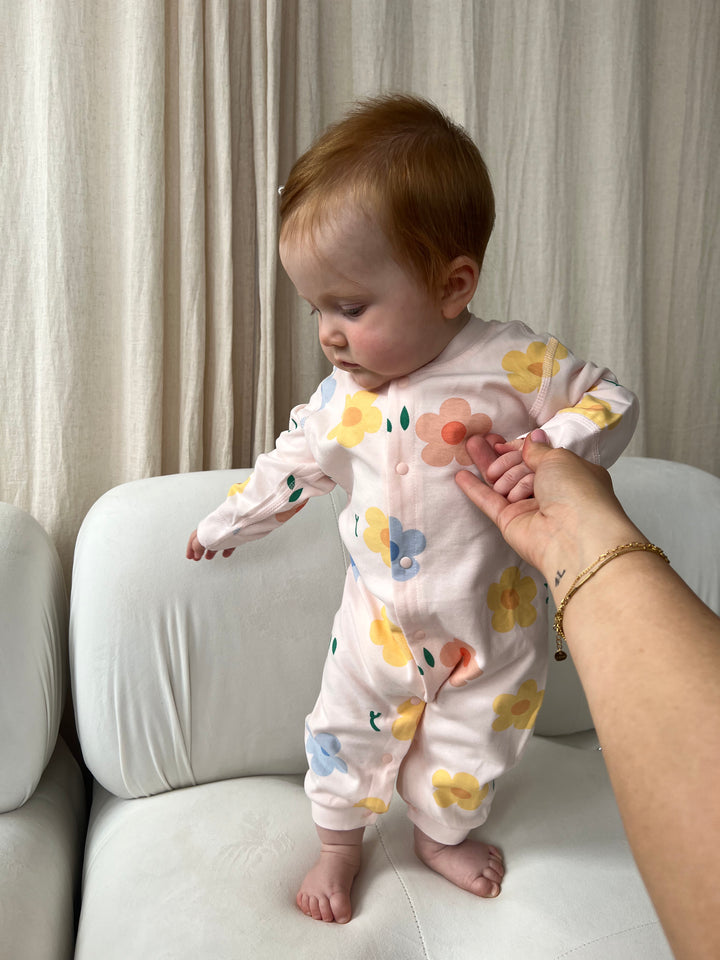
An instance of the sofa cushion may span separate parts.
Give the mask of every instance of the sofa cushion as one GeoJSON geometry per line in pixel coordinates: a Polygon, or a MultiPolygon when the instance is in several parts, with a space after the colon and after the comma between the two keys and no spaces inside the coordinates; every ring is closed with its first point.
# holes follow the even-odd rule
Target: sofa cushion
{"type": "Polygon", "coordinates": [[[196,562],[185,559],[186,542],[197,522],[225,496],[230,485],[250,472],[239,470],[155,478],[123,485],[102,496],[86,517],[77,541],[73,577],[70,637],[74,701],[84,759],[96,779],[119,797],[143,796],[218,779],[258,774],[297,773],[305,771],[304,721],[316,698],[334,614],[339,605],[346,564],[336,522],[336,501],[331,497],[315,498],[286,526],[265,539],[248,544],[230,558],[196,562]]]}
{"type": "Polygon", "coordinates": [[[346,927],[305,918],[293,904],[297,887],[318,851],[301,777],[252,777],[178,790],[150,798],[123,801],[97,788],[87,844],[83,904],[75,960],[144,960],[148,957],[178,960],[291,957],[295,960],[315,960],[319,957],[461,960],[558,960],[569,957],[585,960],[670,960],[671,954],[628,849],[601,756],[592,746],[534,738],[523,761],[502,779],[489,821],[480,833],[504,851],[508,872],[498,900],[480,900],[450,884],[416,860],[412,851],[412,828],[400,797],[365,835],[364,865],[354,887],[354,918],[346,927]]]}
{"type": "MultiPolygon", "coordinates": [[[[610,470],[616,495],[633,521],[650,540],[662,547],[669,557],[674,568],[710,608],[720,615],[720,552],[716,546],[720,541],[720,478],[685,464],[648,458],[621,457],[610,470]]],[[[561,662],[554,661],[555,637],[550,629],[550,658],[545,698],[536,725],[536,733],[543,735],[560,735],[589,729],[593,723],[581,683],[570,658],[561,662]]],[[[551,601],[549,606],[550,624],[556,610],[551,601]]]]}
{"type": "Polygon", "coordinates": [[[0,503],[0,541],[2,545],[2,571],[0,585],[0,813],[13,810],[27,801],[32,795],[55,748],[62,713],[67,673],[67,600],[60,562],[54,546],[43,529],[29,514],[9,504],[0,503]]]}
{"type": "Polygon", "coordinates": [[[79,889],[83,844],[86,822],[86,801],[84,785],[78,765],[62,740],[58,740],[55,751],[31,798],[20,808],[0,815],[0,956],[5,960],[69,960],[73,957],[75,933],[75,904],[79,889]]]}

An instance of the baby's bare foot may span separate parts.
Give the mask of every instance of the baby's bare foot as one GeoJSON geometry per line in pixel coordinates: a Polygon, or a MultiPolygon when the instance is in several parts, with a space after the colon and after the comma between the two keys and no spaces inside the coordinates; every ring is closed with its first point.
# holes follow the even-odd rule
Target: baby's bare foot
{"type": "Polygon", "coordinates": [[[415,853],[421,861],[456,885],[480,897],[487,898],[495,897],[499,894],[504,873],[504,867],[501,854],[496,848],[475,840],[467,839],[456,845],[446,845],[433,840],[415,826],[415,853]]]}
{"type": "Polygon", "coordinates": [[[314,919],[328,922],[347,923],[352,915],[350,892],[354,879],[360,868],[363,830],[341,831],[329,831],[317,828],[322,841],[321,851],[317,861],[304,878],[296,898],[296,902],[301,911],[314,919]],[[330,833],[344,838],[349,842],[336,842],[326,838],[330,833]]]}

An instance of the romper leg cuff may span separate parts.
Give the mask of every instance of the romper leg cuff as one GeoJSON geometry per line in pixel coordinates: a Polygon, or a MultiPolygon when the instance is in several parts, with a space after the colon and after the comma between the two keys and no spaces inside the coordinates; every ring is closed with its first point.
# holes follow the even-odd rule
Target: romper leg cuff
{"type": "Polygon", "coordinates": [[[473,823],[466,827],[454,827],[442,824],[416,808],[408,805],[407,813],[410,820],[429,837],[439,843],[450,845],[456,845],[462,842],[471,830],[481,825],[487,817],[489,810],[484,811],[484,815],[479,821],[475,819],[473,823]]]}
{"type": "Polygon", "coordinates": [[[349,807],[345,808],[330,808],[311,802],[312,818],[316,826],[333,830],[351,830],[372,825],[377,819],[378,814],[372,812],[364,808],[349,807]]]}

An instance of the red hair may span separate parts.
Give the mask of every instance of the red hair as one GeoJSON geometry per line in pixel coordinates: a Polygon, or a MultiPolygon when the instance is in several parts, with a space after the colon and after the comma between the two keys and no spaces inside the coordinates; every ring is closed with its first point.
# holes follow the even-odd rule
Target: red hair
{"type": "Polygon", "coordinates": [[[329,221],[350,199],[380,224],[400,263],[418,276],[431,292],[442,288],[446,268],[455,257],[467,255],[481,267],[495,218],[494,197],[488,171],[477,147],[465,131],[428,101],[407,95],[387,95],[359,102],[343,120],[328,128],[294,164],[283,189],[280,202],[281,236],[286,238],[308,230],[312,232],[329,221]]]}

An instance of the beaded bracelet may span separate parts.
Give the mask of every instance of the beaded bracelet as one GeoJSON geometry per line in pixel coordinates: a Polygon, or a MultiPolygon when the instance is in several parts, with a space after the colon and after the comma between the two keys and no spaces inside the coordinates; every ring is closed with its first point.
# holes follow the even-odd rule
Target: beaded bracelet
{"type": "Polygon", "coordinates": [[[617,547],[604,553],[592,564],[579,574],[565,595],[558,608],[554,620],[554,629],[557,635],[555,660],[562,661],[568,657],[563,648],[563,643],[566,639],[563,630],[563,616],[568,602],[581,586],[594,576],[605,565],[617,557],[633,551],[646,551],[655,553],[668,563],[670,562],[663,550],[651,543],[635,541],[617,547]]]}

